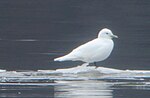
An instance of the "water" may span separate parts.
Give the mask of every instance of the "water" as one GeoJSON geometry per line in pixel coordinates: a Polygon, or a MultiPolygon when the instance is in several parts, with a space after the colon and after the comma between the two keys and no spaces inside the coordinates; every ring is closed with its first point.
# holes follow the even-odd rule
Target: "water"
{"type": "Polygon", "coordinates": [[[99,62],[98,65],[115,68],[122,69],[150,69],[149,64],[150,50],[149,39],[150,35],[149,20],[150,13],[149,9],[150,1],[146,0],[126,0],[121,2],[118,0],[111,2],[103,0],[84,0],[49,0],[41,1],[43,0],[38,0],[38,2],[30,1],[22,0],[24,1],[12,0],[5,0],[0,2],[0,40],[0,68],[10,70],[27,70],[50,69],[54,69],[72,67],[82,62],[65,62],[63,63],[53,62],[53,58],[64,55],[68,53],[73,49],[82,44],[95,38],[100,30],[105,27],[111,29],[114,34],[119,36],[119,39],[114,39],[115,46],[110,58],[102,62],[99,62]]]}
{"type": "Polygon", "coordinates": [[[5,69],[8,71],[0,70],[0,97],[35,97],[76,98],[98,98],[149,98],[149,80],[150,75],[149,72],[150,68],[149,64],[150,52],[150,32],[149,23],[150,12],[149,8],[150,4],[150,0],[125,0],[123,1],[117,0],[49,0],[1,0],[0,3],[0,69],[5,69]],[[106,27],[112,30],[114,34],[119,36],[120,39],[114,40],[115,46],[110,58],[102,62],[97,63],[99,69],[95,69],[94,67],[86,68],[82,70],[75,66],[83,64],[80,62],[53,62],[53,59],[66,54],[76,47],[95,38],[100,29],[106,27]],[[79,70],[71,69],[71,71],[65,70],[64,69],[74,67],[79,70]],[[105,69],[104,67],[113,68],[117,69],[105,69]]]}

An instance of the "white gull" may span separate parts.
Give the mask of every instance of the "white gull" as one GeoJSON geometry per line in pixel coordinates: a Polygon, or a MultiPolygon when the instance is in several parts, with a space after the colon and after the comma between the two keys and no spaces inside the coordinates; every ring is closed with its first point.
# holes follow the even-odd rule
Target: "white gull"
{"type": "Polygon", "coordinates": [[[112,33],[112,31],[106,28],[102,29],[99,33],[97,38],[93,39],[93,40],[86,43],[77,47],[78,48],[71,50],[73,51],[68,54],[64,56],[60,57],[54,59],[54,61],[81,61],[85,62],[89,64],[89,63],[93,63],[97,62],[102,61],[108,58],[112,51],[114,46],[114,42],[113,42],[112,38],[118,38],[117,36],[112,33]]]}

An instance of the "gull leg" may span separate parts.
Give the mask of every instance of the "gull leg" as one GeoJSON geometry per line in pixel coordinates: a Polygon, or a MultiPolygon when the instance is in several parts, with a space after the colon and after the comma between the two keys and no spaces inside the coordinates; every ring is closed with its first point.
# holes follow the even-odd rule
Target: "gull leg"
{"type": "Polygon", "coordinates": [[[94,66],[96,66],[96,62],[94,62],[94,66]]]}

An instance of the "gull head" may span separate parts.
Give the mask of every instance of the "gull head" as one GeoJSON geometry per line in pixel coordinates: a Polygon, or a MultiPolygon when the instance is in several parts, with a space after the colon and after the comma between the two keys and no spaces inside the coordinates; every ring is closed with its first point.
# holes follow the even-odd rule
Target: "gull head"
{"type": "Polygon", "coordinates": [[[105,28],[101,30],[98,35],[98,38],[106,38],[110,39],[114,38],[118,38],[118,36],[114,35],[110,29],[105,28]]]}

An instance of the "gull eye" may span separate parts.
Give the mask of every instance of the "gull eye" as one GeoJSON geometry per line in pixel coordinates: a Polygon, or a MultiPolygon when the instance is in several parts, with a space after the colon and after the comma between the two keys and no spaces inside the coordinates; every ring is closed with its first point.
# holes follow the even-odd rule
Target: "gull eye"
{"type": "Polygon", "coordinates": [[[108,35],[110,33],[105,33],[108,35]]]}

